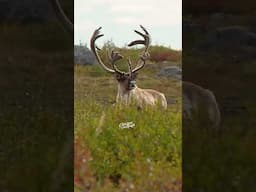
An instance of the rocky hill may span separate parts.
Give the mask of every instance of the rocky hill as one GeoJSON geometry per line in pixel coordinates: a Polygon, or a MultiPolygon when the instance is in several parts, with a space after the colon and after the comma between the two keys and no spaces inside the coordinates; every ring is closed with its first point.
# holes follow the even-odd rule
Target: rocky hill
{"type": "Polygon", "coordinates": [[[46,21],[53,15],[49,5],[48,1],[42,0],[32,1],[34,0],[22,0],[24,1],[16,0],[11,0],[13,1],[7,0],[0,0],[0,22],[20,22],[24,23],[37,22],[41,22],[46,21]]]}
{"type": "MultiPolygon", "coordinates": [[[[54,13],[48,0],[0,0],[0,22],[17,23],[40,23],[50,21],[56,19],[56,17],[54,13]]],[[[73,21],[73,1],[63,0],[61,0],[61,4],[66,13],[69,18],[73,21]]]]}
{"type": "Polygon", "coordinates": [[[96,59],[92,52],[88,49],[86,45],[75,45],[74,48],[74,63],[77,64],[86,65],[84,64],[91,65],[92,65],[96,63],[96,59]]]}

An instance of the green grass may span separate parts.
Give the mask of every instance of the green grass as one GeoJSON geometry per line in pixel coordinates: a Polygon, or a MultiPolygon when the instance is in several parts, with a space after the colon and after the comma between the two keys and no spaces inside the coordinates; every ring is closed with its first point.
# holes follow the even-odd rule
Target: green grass
{"type": "MultiPolygon", "coordinates": [[[[236,57],[236,60],[229,56],[210,55],[210,52],[201,57],[192,50],[197,42],[204,41],[205,36],[219,27],[234,25],[248,26],[253,25],[252,16],[247,17],[245,16],[234,15],[235,17],[225,22],[216,22],[216,24],[207,26],[207,31],[203,34],[190,32],[184,33],[184,54],[183,75],[186,79],[208,88],[213,91],[219,104],[221,111],[221,125],[218,132],[206,126],[187,124],[183,124],[183,157],[183,188],[185,192],[201,191],[214,192],[218,191],[235,192],[251,192],[255,191],[256,156],[255,153],[256,140],[255,101],[256,92],[251,88],[255,86],[255,61],[248,58],[244,59],[243,55],[235,53],[232,56],[236,57]],[[238,99],[229,101],[228,108],[232,110],[238,109],[238,112],[231,113],[225,109],[226,98],[234,97],[238,99]]],[[[194,16],[193,20],[204,26],[206,20],[210,18],[205,15],[202,17],[198,16],[194,16]]]]}
{"type": "MultiPolygon", "coordinates": [[[[149,47],[150,58],[149,60],[154,63],[157,62],[161,62],[165,61],[174,62],[180,65],[181,65],[182,54],[182,50],[175,50],[168,47],[157,45],[153,45],[149,47]]],[[[143,52],[145,48],[139,48],[115,47],[114,43],[110,42],[106,42],[108,43],[105,43],[100,52],[100,55],[104,63],[109,63],[108,55],[108,51],[114,50],[117,51],[126,58],[130,58],[133,62],[131,63],[136,63],[140,56],[143,52]]],[[[117,65],[121,65],[121,68],[127,70],[127,64],[123,64],[125,63],[119,61],[118,63],[117,61],[117,65]]]]}
{"type": "Polygon", "coordinates": [[[256,156],[254,151],[255,145],[255,130],[251,129],[256,124],[252,117],[248,116],[241,117],[237,116],[230,118],[226,118],[222,123],[219,133],[212,129],[202,129],[198,130],[198,127],[193,127],[183,126],[183,182],[184,190],[189,191],[194,191],[194,189],[201,191],[207,191],[211,192],[224,190],[232,192],[233,191],[241,192],[246,191],[250,192],[255,190],[255,184],[254,180],[255,176],[255,164],[256,156]]]}
{"type": "MultiPolygon", "coordinates": [[[[51,191],[52,183],[56,181],[52,179],[53,175],[60,163],[60,154],[66,141],[68,136],[73,134],[73,119],[70,115],[73,107],[73,96],[70,91],[73,89],[73,49],[70,45],[72,42],[69,37],[60,31],[59,25],[46,23],[41,25],[10,25],[4,24],[0,26],[1,42],[0,74],[1,78],[0,85],[3,91],[0,97],[0,106],[1,110],[0,125],[1,129],[0,140],[0,160],[1,170],[0,175],[1,179],[0,184],[1,191],[51,191]]],[[[60,173],[63,177],[56,183],[60,189],[65,190],[73,189],[73,183],[71,182],[73,175],[72,157],[71,155],[64,159],[68,162],[63,164],[63,168],[60,173]]]]}
{"type": "Polygon", "coordinates": [[[176,82],[165,79],[157,79],[150,76],[151,72],[146,68],[143,73],[143,80],[138,80],[143,88],[149,86],[157,89],[165,93],[168,99],[175,95],[179,102],[176,106],[169,106],[166,111],[159,108],[146,107],[142,110],[137,110],[135,106],[123,107],[111,104],[115,100],[116,90],[116,82],[112,77],[99,69],[98,66],[88,67],[75,66],[75,132],[76,142],[81,144],[82,147],[75,148],[75,175],[77,191],[82,191],[86,189],[86,186],[93,191],[121,191],[132,188],[135,191],[160,191],[165,187],[167,191],[175,189],[181,191],[181,123],[180,100],[180,85],[176,82]],[[123,129],[119,128],[119,123],[131,122],[135,123],[135,127],[127,129],[123,129]],[[168,89],[168,83],[174,87],[173,89],[168,89]],[[85,163],[81,162],[81,155],[85,159],[85,163]]]}

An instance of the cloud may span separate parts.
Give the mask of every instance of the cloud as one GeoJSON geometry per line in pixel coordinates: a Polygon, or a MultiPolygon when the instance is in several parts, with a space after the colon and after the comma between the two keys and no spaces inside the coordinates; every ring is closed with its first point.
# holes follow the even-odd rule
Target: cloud
{"type": "MultiPolygon", "coordinates": [[[[92,30],[102,25],[107,38],[108,37],[114,38],[121,43],[127,41],[129,35],[124,37],[120,35],[123,34],[135,27],[141,24],[148,28],[152,34],[155,32],[154,40],[158,42],[163,42],[164,35],[172,34],[172,38],[178,37],[182,36],[180,34],[174,35],[178,32],[181,33],[182,17],[182,0],[113,0],[75,0],[75,42],[87,36],[91,36],[92,30]],[[113,25],[115,30],[113,32],[113,25]]],[[[177,40],[175,39],[169,41],[177,42],[177,40]]]]}
{"type": "Polygon", "coordinates": [[[152,10],[152,6],[148,5],[144,6],[146,5],[138,5],[126,4],[128,5],[120,4],[116,4],[118,5],[114,5],[110,7],[109,11],[113,13],[120,14],[134,13],[136,14],[146,12],[151,12],[152,10]]]}
{"type": "Polygon", "coordinates": [[[139,21],[138,20],[138,19],[132,16],[125,16],[123,17],[118,17],[113,19],[114,23],[121,24],[136,24],[141,22],[139,21]]]}
{"type": "Polygon", "coordinates": [[[89,36],[88,35],[89,33],[92,34],[94,29],[96,29],[96,27],[98,27],[95,23],[90,21],[86,19],[82,21],[78,23],[79,22],[75,22],[74,27],[75,33],[74,38],[76,43],[80,41],[81,39],[84,43],[84,41],[88,41],[89,36]]]}
{"type": "Polygon", "coordinates": [[[80,0],[75,0],[75,17],[78,18],[82,15],[95,14],[93,15],[101,14],[109,17],[103,19],[108,19],[111,22],[118,24],[137,24],[142,22],[147,23],[151,22],[151,26],[174,25],[181,23],[182,14],[181,13],[181,7],[182,3],[181,0],[139,0],[141,1],[135,0],[92,0],[88,1],[80,0]]]}
{"type": "Polygon", "coordinates": [[[94,23],[86,19],[84,20],[83,21],[78,23],[76,22],[75,21],[74,27],[76,32],[78,32],[90,30],[95,29],[93,28],[97,27],[94,23]]]}

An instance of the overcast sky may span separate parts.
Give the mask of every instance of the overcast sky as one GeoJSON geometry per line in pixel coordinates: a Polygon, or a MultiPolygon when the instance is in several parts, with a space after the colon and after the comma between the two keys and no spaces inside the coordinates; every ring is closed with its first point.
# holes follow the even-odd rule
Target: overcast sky
{"type": "Polygon", "coordinates": [[[164,45],[176,49],[182,49],[182,0],[75,0],[75,44],[83,43],[89,44],[89,40],[94,30],[102,25],[102,32],[105,36],[98,40],[98,44],[99,46],[108,40],[112,40],[118,46],[123,46],[132,41],[138,38],[138,35],[133,32],[134,29],[140,29],[138,25],[142,24],[147,29],[151,35],[152,40],[152,44],[164,45]]]}

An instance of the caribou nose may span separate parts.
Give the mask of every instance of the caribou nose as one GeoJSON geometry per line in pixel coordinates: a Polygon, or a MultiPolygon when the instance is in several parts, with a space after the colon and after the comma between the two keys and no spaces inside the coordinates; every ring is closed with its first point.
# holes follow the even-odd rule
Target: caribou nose
{"type": "Polygon", "coordinates": [[[136,81],[130,81],[130,88],[135,88],[135,85],[136,81]]]}

